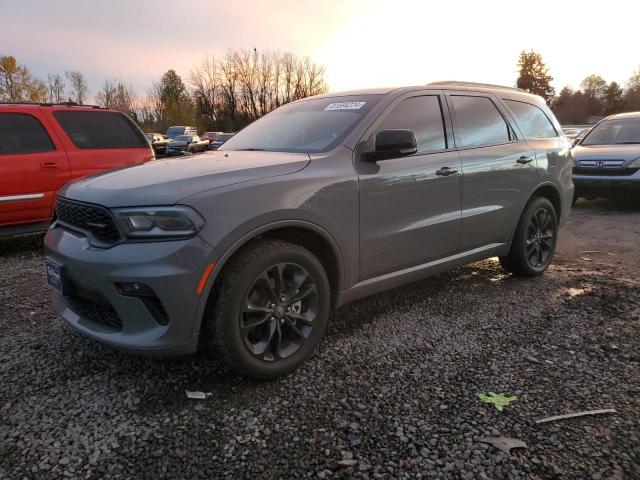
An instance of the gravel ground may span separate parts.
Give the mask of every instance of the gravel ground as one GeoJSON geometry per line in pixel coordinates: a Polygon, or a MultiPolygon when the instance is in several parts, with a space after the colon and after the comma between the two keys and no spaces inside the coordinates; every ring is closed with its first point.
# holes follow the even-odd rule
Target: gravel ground
{"type": "Polygon", "coordinates": [[[494,259],[482,262],[347,306],[333,314],[331,326],[316,355],[299,370],[280,380],[261,384],[234,376],[208,352],[185,358],[145,359],[122,354],[81,337],[54,316],[43,277],[40,235],[0,241],[0,478],[289,478],[293,477],[342,478],[572,478],[607,479],[640,478],[640,268],[638,264],[640,208],[624,208],[605,202],[582,202],[561,234],[558,258],[546,276],[531,280],[517,280],[503,273],[494,259]],[[533,420],[552,415],[613,406],[618,413],[536,425],[533,420]],[[506,454],[478,441],[479,437],[500,435],[521,438],[529,447],[506,454]],[[478,400],[478,394],[490,391],[516,395],[519,399],[500,412],[478,400]],[[184,389],[212,392],[207,400],[187,400],[184,389]]]}

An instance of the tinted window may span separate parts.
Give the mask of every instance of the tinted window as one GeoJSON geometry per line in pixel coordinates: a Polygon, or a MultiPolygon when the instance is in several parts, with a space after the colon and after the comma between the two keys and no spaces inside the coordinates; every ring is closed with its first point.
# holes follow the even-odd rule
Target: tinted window
{"type": "Polygon", "coordinates": [[[40,122],[35,117],[26,114],[8,113],[0,113],[0,155],[33,153],[51,151],[55,149],[50,138],[40,122]]]}
{"type": "Polygon", "coordinates": [[[392,129],[403,129],[412,130],[415,134],[418,148],[418,152],[425,152],[441,150],[446,148],[445,134],[442,113],[439,96],[421,96],[407,99],[395,106],[382,122],[378,128],[379,130],[392,129]]]}
{"type": "Polygon", "coordinates": [[[123,148],[134,148],[147,147],[147,142],[143,139],[143,135],[137,132],[134,126],[130,124],[126,117],[120,114],[112,112],[86,111],[58,111],[53,114],[76,147],[82,149],[123,148]]]}
{"type": "Polygon", "coordinates": [[[505,102],[515,117],[517,123],[527,138],[547,138],[556,137],[557,133],[555,129],[548,118],[541,109],[536,106],[526,103],[504,99],[505,102]]]}
{"type": "Polygon", "coordinates": [[[451,96],[452,101],[455,112],[456,120],[455,136],[458,146],[469,147],[509,142],[511,138],[509,127],[493,102],[488,97],[470,96],[451,96]]]}
{"type": "Polygon", "coordinates": [[[379,100],[381,95],[356,95],[336,97],[315,98],[291,103],[279,108],[251,124],[224,143],[222,150],[258,150],[313,153],[323,152],[335,147],[345,138],[379,100]]]}

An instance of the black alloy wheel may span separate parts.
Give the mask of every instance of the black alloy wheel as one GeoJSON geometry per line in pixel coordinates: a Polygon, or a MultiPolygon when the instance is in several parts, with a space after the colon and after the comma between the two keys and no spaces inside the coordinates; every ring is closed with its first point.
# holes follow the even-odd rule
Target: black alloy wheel
{"type": "Polygon", "coordinates": [[[550,212],[544,207],[539,207],[530,218],[527,228],[527,236],[525,250],[527,261],[535,268],[540,268],[546,265],[549,261],[553,253],[555,242],[555,225],[553,225],[554,220],[550,212]]]}
{"type": "Polygon", "coordinates": [[[278,263],[266,269],[255,279],[248,290],[240,317],[240,330],[245,345],[251,354],[265,361],[272,362],[287,358],[299,350],[312,332],[317,312],[318,291],[315,281],[306,269],[296,263],[278,263]]]}

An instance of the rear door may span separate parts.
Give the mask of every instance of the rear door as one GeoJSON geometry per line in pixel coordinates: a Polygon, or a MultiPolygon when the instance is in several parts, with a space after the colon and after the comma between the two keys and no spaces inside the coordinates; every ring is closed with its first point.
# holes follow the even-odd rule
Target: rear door
{"type": "Polygon", "coordinates": [[[98,172],[124,166],[143,163],[153,158],[152,150],[143,133],[125,116],[117,112],[99,110],[83,109],[74,107],[65,109],[53,109],[47,112],[67,150],[69,159],[72,177],[77,178],[98,172]]]}
{"type": "Polygon", "coordinates": [[[48,221],[52,218],[53,202],[56,191],[70,178],[69,163],[64,150],[56,135],[48,132],[39,108],[33,107],[27,112],[24,107],[20,108],[3,107],[0,113],[0,226],[48,221]]]}
{"type": "Polygon", "coordinates": [[[448,91],[447,99],[452,108],[455,141],[460,153],[462,164],[462,226],[461,249],[465,251],[495,243],[508,243],[516,225],[527,197],[537,182],[535,151],[516,132],[503,105],[492,94],[463,91],[448,91]]]}

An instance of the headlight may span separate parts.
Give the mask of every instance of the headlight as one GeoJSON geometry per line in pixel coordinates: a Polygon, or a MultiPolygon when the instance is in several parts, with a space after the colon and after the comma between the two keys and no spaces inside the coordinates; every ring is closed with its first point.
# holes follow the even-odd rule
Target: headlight
{"type": "Polygon", "coordinates": [[[640,157],[638,157],[630,164],[628,168],[640,168],[640,157]]]}
{"type": "Polygon", "coordinates": [[[125,235],[129,238],[135,239],[154,238],[193,237],[204,225],[206,221],[193,209],[186,206],[160,206],[154,207],[119,208],[112,210],[125,235]]]}

